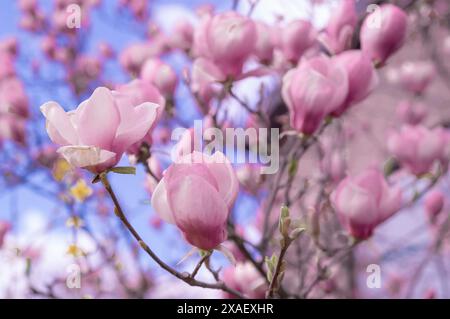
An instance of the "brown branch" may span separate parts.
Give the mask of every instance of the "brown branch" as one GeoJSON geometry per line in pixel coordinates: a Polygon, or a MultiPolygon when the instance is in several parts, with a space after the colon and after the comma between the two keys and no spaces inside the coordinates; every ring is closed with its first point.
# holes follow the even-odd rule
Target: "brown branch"
{"type": "Polygon", "coordinates": [[[199,281],[184,273],[181,273],[171,267],[158,257],[148,245],[144,241],[135,229],[130,223],[125,215],[117,198],[107,178],[106,172],[99,175],[100,180],[113,201],[115,208],[115,212],[116,214],[123,224],[136,240],[144,251],[162,268],[174,276],[191,286],[220,290],[227,292],[240,298],[246,298],[241,293],[227,286],[224,282],[210,283],[199,281]]]}

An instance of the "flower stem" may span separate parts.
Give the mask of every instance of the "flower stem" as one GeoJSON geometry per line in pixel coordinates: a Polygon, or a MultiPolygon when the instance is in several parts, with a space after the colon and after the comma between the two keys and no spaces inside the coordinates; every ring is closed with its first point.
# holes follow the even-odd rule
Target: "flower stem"
{"type": "Polygon", "coordinates": [[[128,220],[124,213],[116,195],[113,190],[107,178],[107,174],[102,172],[99,176],[101,182],[108,193],[115,206],[115,212],[122,223],[137,241],[142,249],[162,268],[174,276],[185,282],[191,286],[195,286],[205,288],[221,290],[229,293],[239,298],[246,298],[241,293],[227,286],[223,282],[211,283],[202,282],[197,280],[191,276],[184,273],[179,272],[171,267],[158,257],[153,251],[145,242],[128,220]]]}

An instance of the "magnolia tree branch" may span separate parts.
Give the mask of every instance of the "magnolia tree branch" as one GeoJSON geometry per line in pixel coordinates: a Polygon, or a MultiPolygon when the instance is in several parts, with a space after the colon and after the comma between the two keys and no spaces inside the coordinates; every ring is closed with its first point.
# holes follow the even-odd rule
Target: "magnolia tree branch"
{"type": "Polygon", "coordinates": [[[223,282],[208,283],[197,280],[194,277],[196,273],[192,275],[179,272],[171,267],[158,257],[153,251],[145,242],[128,220],[123,211],[117,197],[110,184],[107,178],[107,173],[100,173],[99,178],[105,189],[108,193],[115,206],[115,213],[122,223],[135,239],[143,250],[162,268],[174,276],[191,286],[220,290],[231,294],[239,298],[245,298],[245,296],[236,290],[229,287],[223,282]]]}

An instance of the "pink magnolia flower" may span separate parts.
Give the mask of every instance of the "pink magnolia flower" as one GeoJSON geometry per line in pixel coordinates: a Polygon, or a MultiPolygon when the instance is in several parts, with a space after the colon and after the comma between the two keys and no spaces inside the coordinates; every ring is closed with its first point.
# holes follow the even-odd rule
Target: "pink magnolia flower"
{"type": "Polygon", "coordinates": [[[279,45],[281,50],[286,58],[287,59],[295,64],[296,64],[306,51],[313,46],[316,40],[316,32],[314,28],[310,22],[302,20],[295,20],[290,23],[285,27],[280,30],[281,34],[279,36],[281,37],[279,45]]]}
{"type": "Polygon", "coordinates": [[[424,205],[425,211],[430,220],[435,220],[436,216],[443,210],[444,206],[444,194],[440,191],[436,190],[427,194],[424,201],[424,205]]]}
{"type": "Polygon", "coordinates": [[[322,41],[330,52],[336,54],[342,52],[350,47],[354,31],[358,21],[358,16],[356,11],[355,0],[342,0],[334,13],[333,13],[322,37],[322,41]]]}
{"type": "Polygon", "coordinates": [[[346,51],[338,55],[334,58],[338,64],[342,65],[347,72],[348,76],[348,93],[346,99],[338,108],[333,111],[333,115],[338,116],[347,110],[350,106],[363,100],[374,90],[378,83],[378,76],[369,58],[361,50],[353,50],[349,51],[346,51]]]}
{"type": "Polygon", "coordinates": [[[416,126],[404,125],[399,132],[395,132],[390,135],[387,142],[388,149],[397,159],[400,163],[412,173],[418,175],[426,173],[430,171],[434,162],[445,159],[445,152],[447,141],[444,131],[439,128],[433,129],[429,129],[423,126],[416,126]]]}
{"type": "Polygon", "coordinates": [[[26,120],[23,118],[13,114],[5,114],[0,117],[0,144],[5,140],[10,140],[18,144],[22,145],[26,145],[26,120]]]}
{"type": "Polygon", "coordinates": [[[48,57],[52,59],[54,59],[56,56],[57,44],[55,37],[51,36],[46,36],[42,38],[41,43],[41,48],[44,54],[48,57]]]}
{"type": "Polygon", "coordinates": [[[417,94],[422,94],[428,87],[430,85],[436,74],[435,65],[430,61],[417,61],[415,62],[409,61],[402,64],[399,71],[399,82],[402,87],[406,90],[412,93],[417,94]]]}
{"type": "Polygon", "coordinates": [[[181,20],[176,23],[174,29],[173,33],[170,39],[170,43],[171,47],[176,48],[182,50],[190,50],[193,44],[194,38],[194,28],[192,24],[187,20],[181,20]]]}
{"type": "Polygon", "coordinates": [[[122,85],[117,88],[117,91],[124,94],[129,97],[134,105],[139,105],[143,103],[148,102],[154,103],[160,106],[156,111],[157,113],[156,118],[147,133],[144,138],[138,141],[129,147],[128,146],[127,153],[130,154],[138,154],[139,149],[144,142],[149,145],[153,143],[152,135],[156,125],[159,121],[162,116],[164,108],[166,103],[164,97],[160,93],[156,87],[149,83],[145,82],[141,80],[134,80],[126,85],[122,85]]]}
{"type": "Polygon", "coordinates": [[[19,22],[19,26],[23,29],[29,31],[34,32],[38,31],[42,29],[45,23],[45,17],[43,13],[39,11],[35,11],[37,12],[33,12],[33,14],[29,13],[22,14],[19,22]]]}
{"type": "Polygon", "coordinates": [[[260,174],[261,166],[257,164],[247,164],[238,168],[236,172],[237,177],[241,185],[243,186],[244,190],[253,195],[257,195],[260,189],[260,187],[263,182],[263,175],[260,174]]]}
{"type": "Polygon", "coordinates": [[[383,174],[379,171],[375,169],[369,169],[354,177],[348,177],[341,181],[336,189],[331,196],[331,200],[343,227],[353,236],[359,239],[365,239],[371,236],[374,229],[400,209],[402,196],[400,190],[396,188],[390,188],[384,178],[383,174]]]}
{"type": "Polygon", "coordinates": [[[163,220],[158,216],[155,215],[150,218],[150,223],[151,227],[157,230],[161,229],[161,228],[163,225],[163,220]]]}
{"type": "Polygon", "coordinates": [[[103,67],[102,61],[96,57],[84,55],[79,55],[74,62],[74,67],[68,72],[67,76],[70,83],[75,92],[78,94],[86,92],[89,88],[92,82],[98,78],[101,74],[103,67]]]}
{"type": "Polygon", "coordinates": [[[426,290],[424,295],[423,298],[424,299],[434,299],[438,298],[438,295],[436,290],[432,288],[430,288],[426,290]]]}
{"type": "Polygon", "coordinates": [[[212,13],[206,13],[201,15],[200,21],[194,30],[193,37],[192,49],[192,53],[194,57],[208,57],[209,53],[207,41],[207,35],[210,19],[211,21],[212,13]]]}
{"type": "Polygon", "coordinates": [[[257,33],[255,23],[250,19],[235,12],[226,12],[214,16],[208,20],[205,26],[205,38],[207,46],[207,57],[212,60],[226,76],[236,77],[242,72],[242,68],[244,63],[253,52],[257,39],[257,33]]]}
{"type": "Polygon", "coordinates": [[[19,6],[20,10],[30,12],[34,12],[37,8],[37,0],[19,0],[19,6]]]}
{"type": "Polygon", "coordinates": [[[8,37],[0,41],[0,52],[4,52],[9,53],[12,57],[16,57],[18,53],[19,49],[19,45],[18,41],[16,37],[8,37]]]}
{"type": "Polygon", "coordinates": [[[272,60],[274,48],[274,43],[273,36],[271,28],[266,24],[262,22],[255,22],[257,34],[257,41],[256,41],[254,53],[259,60],[264,63],[268,63],[272,60]]]}
{"type": "Polygon", "coordinates": [[[39,148],[38,150],[34,151],[32,155],[34,160],[39,163],[39,164],[48,168],[51,169],[53,168],[55,163],[59,157],[57,153],[56,154],[57,148],[52,144],[48,144],[50,145],[45,145],[39,148]]]}
{"type": "Polygon", "coordinates": [[[182,232],[186,240],[192,245],[205,250],[211,250],[220,245],[227,237],[227,219],[238,192],[238,182],[233,169],[230,163],[223,153],[217,152],[210,156],[197,152],[193,152],[170,166],[165,172],[164,176],[154,191],[152,198],[152,206],[162,219],[177,226],[182,232]]]}
{"type": "Polygon", "coordinates": [[[1,80],[5,78],[13,76],[17,73],[15,71],[14,60],[12,56],[12,55],[6,52],[0,51],[0,65],[2,66],[0,69],[0,80],[1,80]]]}
{"type": "Polygon", "coordinates": [[[149,168],[152,174],[147,174],[146,177],[145,183],[145,187],[149,194],[153,194],[154,191],[158,183],[158,180],[162,178],[163,174],[162,169],[160,162],[157,157],[153,155],[147,161],[148,168],[149,168]],[[157,179],[154,178],[156,177],[157,179]]]}
{"type": "Polygon", "coordinates": [[[173,96],[178,82],[177,76],[175,72],[172,67],[168,64],[160,60],[155,58],[156,59],[148,59],[144,64],[141,70],[140,76],[142,80],[152,84],[156,86],[163,95],[167,97],[173,96]]]}
{"type": "Polygon", "coordinates": [[[407,27],[407,15],[403,10],[396,6],[391,4],[385,4],[380,7],[380,9],[370,14],[363,23],[360,34],[360,38],[362,50],[368,54],[377,64],[384,64],[389,57],[401,48],[406,37],[407,27]]]}
{"type": "Polygon", "coordinates": [[[99,173],[116,165],[125,151],[132,145],[144,138],[156,120],[158,110],[161,106],[155,103],[147,102],[140,104],[133,103],[133,98],[129,95],[112,91],[103,87],[95,89],[90,98],[81,103],[75,111],[66,112],[57,102],[48,102],[41,106],[41,110],[47,120],[46,128],[50,138],[55,143],[61,145],[58,151],[73,167],[85,168],[95,173],[99,173]]]}
{"type": "Polygon", "coordinates": [[[305,60],[296,68],[289,71],[283,78],[282,94],[284,101],[287,105],[290,113],[291,126],[295,129],[306,134],[310,134],[314,133],[321,123],[325,116],[340,106],[346,98],[348,93],[348,75],[344,68],[333,60],[324,56],[320,56],[309,60],[305,60]]]}
{"type": "Polygon", "coordinates": [[[148,1],[142,0],[120,0],[119,2],[119,6],[127,7],[135,17],[139,20],[144,20],[148,15],[148,1]]]}
{"type": "Polygon", "coordinates": [[[114,50],[110,44],[106,42],[101,42],[98,47],[99,52],[101,57],[104,59],[108,59],[113,58],[115,54],[114,50]]]}
{"type": "Polygon", "coordinates": [[[7,113],[16,115],[23,118],[28,118],[29,114],[29,102],[23,83],[17,78],[13,77],[0,82],[0,114],[4,114],[7,113]]]}
{"type": "Polygon", "coordinates": [[[192,67],[190,85],[192,92],[207,106],[211,100],[217,93],[217,85],[215,83],[225,80],[225,76],[221,72],[212,62],[204,58],[199,58],[194,61],[192,67]]]}
{"type": "Polygon", "coordinates": [[[4,243],[4,239],[6,235],[10,230],[11,229],[11,225],[9,222],[2,220],[0,220],[0,249],[1,249],[4,243]]]}
{"type": "Polygon", "coordinates": [[[139,74],[141,68],[147,59],[157,56],[160,52],[153,46],[149,43],[145,42],[143,43],[136,43],[129,46],[123,50],[119,57],[119,61],[122,67],[130,73],[133,74],[139,74]]]}
{"type": "MultiPolygon", "coordinates": [[[[265,293],[267,289],[266,281],[250,262],[247,261],[238,263],[235,267],[230,267],[226,268],[223,272],[222,279],[226,285],[240,292],[246,296],[252,299],[261,299],[265,298],[265,293]]],[[[231,298],[235,297],[233,295],[225,294],[226,297],[231,298]]]]}
{"type": "Polygon", "coordinates": [[[102,62],[97,57],[85,55],[81,55],[76,58],[75,65],[76,73],[82,74],[84,76],[91,79],[94,79],[98,77],[102,71],[102,62]]]}
{"type": "Polygon", "coordinates": [[[398,105],[396,109],[396,113],[397,117],[401,122],[405,124],[416,125],[422,122],[426,117],[428,113],[428,110],[426,105],[420,101],[402,100],[398,105]]]}

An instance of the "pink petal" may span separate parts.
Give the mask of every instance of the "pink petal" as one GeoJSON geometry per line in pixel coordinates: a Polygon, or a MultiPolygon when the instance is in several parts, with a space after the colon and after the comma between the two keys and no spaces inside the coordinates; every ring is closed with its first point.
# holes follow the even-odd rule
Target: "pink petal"
{"type": "Polygon", "coordinates": [[[49,136],[52,141],[57,144],[62,145],[76,144],[78,139],[75,129],[72,124],[68,115],[58,103],[54,102],[48,102],[41,106],[41,111],[46,118],[47,119],[46,128],[49,136]]]}
{"type": "Polygon", "coordinates": [[[211,156],[207,155],[203,153],[194,151],[193,153],[180,158],[179,162],[192,163],[203,163],[215,180],[219,193],[230,208],[232,206],[237,195],[239,187],[239,182],[232,166],[227,157],[222,152],[216,152],[211,156]]]}
{"type": "Polygon", "coordinates": [[[226,223],[228,216],[228,208],[222,197],[213,186],[200,177],[193,175],[185,176],[170,181],[167,186],[167,193],[169,204],[172,210],[176,224],[183,232],[187,240],[192,244],[202,249],[212,249],[219,245],[226,237],[226,223]]]}
{"type": "Polygon", "coordinates": [[[97,147],[77,145],[75,146],[64,146],[59,148],[57,152],[61,154],[72,166],[81,168],[85,168],[92,167],[102,164],[104,164],[109,161],[114,160],[116,154],[107,150],[104,150],[97,147]]]}
{"type": "Polygon", "coordinates": [[[210,171],[206,165],[199,162],[194,162],[192,163],[177,163],[172,165],[165,173],[164,178],[169,182],[175,179],[182,177],[186,177],[192,175],[202,178],[205,182],[209,183],[216,191],[219,191],[219,183],[216,179],[214,175],[210,171]]]}
{"type": "Polygon", "coordinates": [[[153,127],[158,115],[158,110],[161,106],[157,104],[149,102],[147,102],[135,107],[133,106],[126,108],[126,110],[119,105],[121,116],[121,122],[118,128],[116,137],[113,143],[113,150],[120,154],[133,144],[142,140],[151,129],[153,127]]]}
{"type": "Polygon", "coordinates": [[[166,179],[162,178],[156,187],[152,195],[151,204],[154,209],[161,219],[169,223],[173,224],[174,222],[173,215],[168,203],[166,185],[165,180],[166,179]]]}
{"type": "Polygon", "coordinates": [[[120,117],[112,93],[107,88],[101,87],[96,89],[88,101],[88,104],[84,107],[79,115],[78,132],[82,144],[94,146],[104,149],[111,150],[112,144],[116,135],[117,129],[120,123],[120,117]]]}

